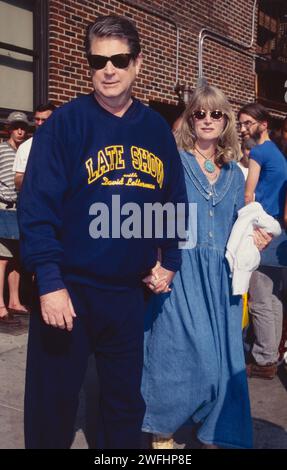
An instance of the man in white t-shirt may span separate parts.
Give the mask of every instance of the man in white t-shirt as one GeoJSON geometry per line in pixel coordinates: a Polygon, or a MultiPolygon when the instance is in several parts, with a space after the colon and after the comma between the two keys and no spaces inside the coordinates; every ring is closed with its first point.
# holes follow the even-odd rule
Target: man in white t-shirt
{"type": "Polygon", "coordinates": [[[242,157],[237,163],[242,171],[246,182],[248,176],[249,160],[249,156],[251,149],[257,145],[256,141],[251,138],[249,138],[245,140],[244,139],[241,145],[242,157]]]}
{"type": "MultiPolygon", "coordinates": [[[[33,137],[31,137],[18,147],[13,167],[13,171],[15,172],[15,186],[18,192],[21,188],[27,163],[32,144],[33,137]]],[[[42,104],[37,107],[34,116],[34,120],[36,129],[44,123],[50,116],[54,110],[56,106],[51,103],[42,104]]]]}

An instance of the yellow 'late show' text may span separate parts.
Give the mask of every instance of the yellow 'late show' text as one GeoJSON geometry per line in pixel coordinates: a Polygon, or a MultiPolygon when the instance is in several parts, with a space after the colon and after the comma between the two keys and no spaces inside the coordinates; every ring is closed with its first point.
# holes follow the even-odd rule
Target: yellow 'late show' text
{"type": "MultiPolygon", "coordinates": [[[[122,170],[126,168],[126,163],[123,157],[124,149],[122,145],[116,145],[112,146],[106,147],[104,149],[99,151],[96,159],[90,158],[85,162],[88,173],[88,184],[92,184],[108,172],[115,170],[122,170]]],[[[160,188],[162,188],[164,176],[164,171],[163,162],[156,156],[147,150],[132,145],[131,150],[131,162],[134,170],[151,175],[157,182],[160,188]]]]}

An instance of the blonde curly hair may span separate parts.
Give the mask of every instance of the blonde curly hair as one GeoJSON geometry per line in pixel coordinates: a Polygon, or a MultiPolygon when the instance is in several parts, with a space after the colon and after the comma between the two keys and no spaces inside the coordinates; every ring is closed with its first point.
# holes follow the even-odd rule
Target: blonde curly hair
{"type": "Polygon", "coordinates": [[[232,160],[240,160],[240,148],[236,126],[235,116],[231,106],[223,92],[215,86],[205,85],[195,89],[190,102],[183,114],[180,125],[174,133],[178,148],[188,151],[193,150],[195,145],[196,139],[194,128],[194,121],[193,112],[200,110],[219,110],[224,113],[226,123],[223,131],[218,140],[217,147],[217,153],[214,161],[220,166],[232,160]]]}

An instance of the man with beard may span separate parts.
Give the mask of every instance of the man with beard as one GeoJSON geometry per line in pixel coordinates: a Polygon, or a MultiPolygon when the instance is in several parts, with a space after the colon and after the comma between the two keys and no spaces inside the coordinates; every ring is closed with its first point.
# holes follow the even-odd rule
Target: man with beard
{"type": "MultiPolygon", "coordinates": [[[[239,110],[238,117],[242,138],[246,140],[251,138],[255,140],[257,144],[250,152],[249,163],[249,174],[246,182],[245,197],[246,204],[255,200],[260,203],[265,211],[272,216],[281,221],[283,216],[287,179],[287,167],[285,158],[276,145],[270,140],[268,132],[268,125],[270,121],[270,116],[267,110],[259,103],[250,103],[239,110]]],[[[262,263],[258,270],[254,272],[251,278],[249,293],[249,309],[253,324],[255,339],[252,349],[251,363],[247,367],[247,372],[250,377],[258,377],[268,379],[273,379],[277,372],[278,348],[282,333],[282,322],[283,312],[282,299],[283,281],[282,270],[274,263],[268,263],[267,267],[262,263]]]]}

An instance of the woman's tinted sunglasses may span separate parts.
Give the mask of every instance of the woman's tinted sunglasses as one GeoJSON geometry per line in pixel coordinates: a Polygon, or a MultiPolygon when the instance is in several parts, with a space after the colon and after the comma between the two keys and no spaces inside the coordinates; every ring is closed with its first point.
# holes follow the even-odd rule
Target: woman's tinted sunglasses
{"type": "Polygon", "coordinates": [[[212,120],[218,120],[222,119],[225,114],[221,111],[217,110],[212,111],[198,110],[199,111],[194,111],[192,114],[195,119],[197,120],[201,120],[205,119],[207,114],[209,114],[212,120]]]}

